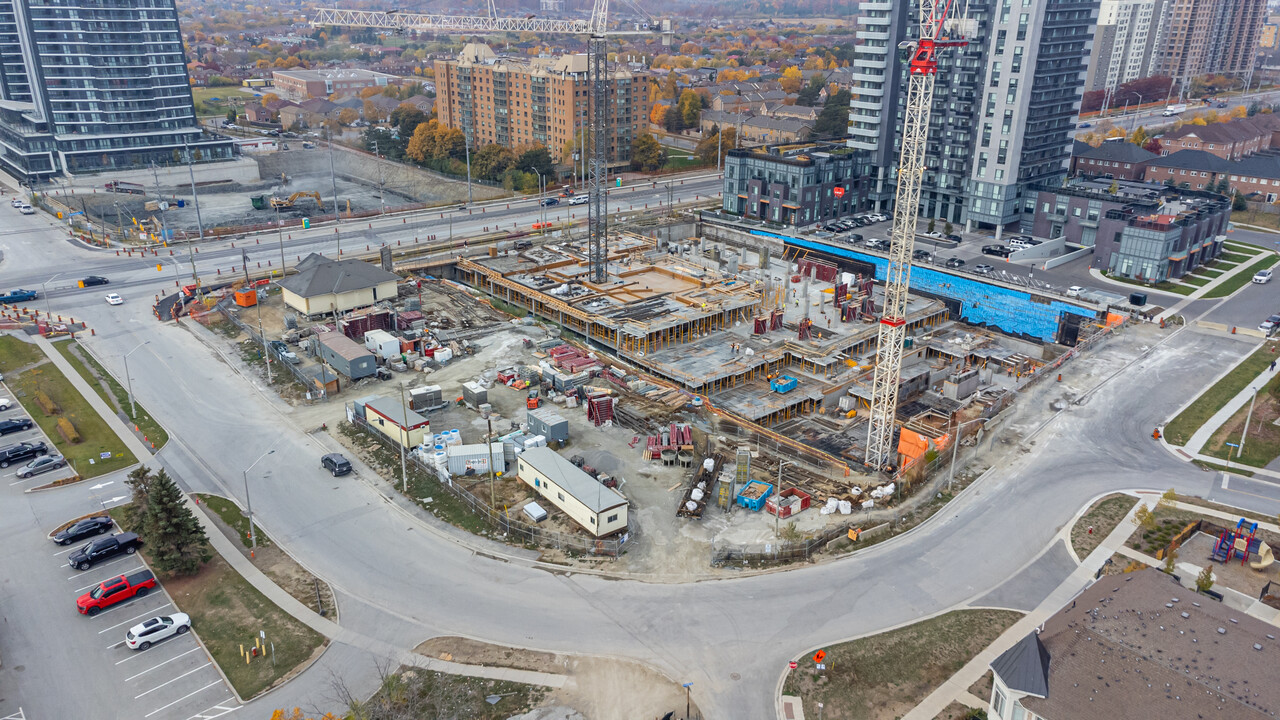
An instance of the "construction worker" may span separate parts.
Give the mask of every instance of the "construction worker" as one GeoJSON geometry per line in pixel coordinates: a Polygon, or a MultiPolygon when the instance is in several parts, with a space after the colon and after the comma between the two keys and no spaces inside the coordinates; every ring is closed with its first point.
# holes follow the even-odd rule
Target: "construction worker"
{"type": "Polygon", "coordinates": [[[1160,430],[1157,426],[1153,431],[1152,437],[1156,440],[1160,440],[1162,435],[1160,430]]]}

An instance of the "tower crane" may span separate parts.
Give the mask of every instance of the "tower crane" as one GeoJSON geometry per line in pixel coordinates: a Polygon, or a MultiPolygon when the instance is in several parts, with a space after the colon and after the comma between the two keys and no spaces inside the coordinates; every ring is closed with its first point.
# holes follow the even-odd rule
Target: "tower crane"
{"type": "Polygon", "coordinates": [[[879,326],[876,364],[874,372],[867,446],[866,465],[877,470],[896,464],[896,451],[893,441],[905,335],[909,283],[929,127],[937,70],[937,55],[940,50],[968,45],[963,36],[972,25],[968,20],[947,20],[952,0],[919,0],[919,39],[903,41],[899,48],[910,51],[909,76],[905,114],[882,315],[879,326]],[[950,39],[943,34],[952,29],[959,31],[960,39],[950,39]]]}
{"type": "Polygon", "coordinates": [[[647,19],[642,28],[635,30],[609,30],[608,25],[609,0],[594,0],[591,16],[586,19],[559,19],[532,17],[499,17],[493,0],[488,0],[488,16],[473,16],[352,10],[329,8],[319,9],[310,22],[313,27],[334,26],[360,27],[405,31],[482,33],[501,32],[530,32],[540,34],[588,35],[588,79],[591,85],[589,105],[588,183],[589,209],[588,223],[589,239],[588,257],[589,275],[593,282],[605,282],[607,275],[607,162],[610,95],[607,67],[607,35],[642,34],[659,32],[669,37],[671,30],[670,20],[656,21],[634,3],[628,2],[647,19]]]}

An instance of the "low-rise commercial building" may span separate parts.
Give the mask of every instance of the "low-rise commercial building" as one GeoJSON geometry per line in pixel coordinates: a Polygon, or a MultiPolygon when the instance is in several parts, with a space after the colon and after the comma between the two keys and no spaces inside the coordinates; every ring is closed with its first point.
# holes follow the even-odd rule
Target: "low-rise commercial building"
{"type": "Polygon", "coordinates": [[[1091,266],[1128,278],[1155,283],[1182,276],[1218,256],[1222,250],[1231,204],[1228,198],[1211,192],[1108,179],[1076,182],[1066,187],[1037,186],[1036,208],[1033,217],[1033,235],[1049,238],[1065,237],[1068,242],[1094,248],[1091,266]]]}
{"type": "Polygon", "coordinates": [[[1273,625],[1181,586],[1176,580],[1153,568],[1135,573],[1103,577],[991,663],[993,681],[987,716],[995,720],[1076,720],[1098,718],[1269,718],[1280,708],[1280,685],[1272,682],[1274,661],[1280,651],[1273,625]]]}
{"type": "Polygon", "coordinates": [[[278,281],[286,305],[308,316],[340,313],[372,305],[383,300],[394,300],[397,296],[397,284],[401,277],[361,260],[348,260],[336,261],[313,253],[296,265],[298,273],[278,281]]]}
{"type": "Polygon", "coordinates": [[[326,98],[331,95],[356,95],[366,87],[384,87],[390,84],[396,84],[400,80],[396,76],[362,69],[273,70],[273,82],[278,96],[297,102],[315,98],[326,98]]]}
{"type": "Polygon", "coordinates": [[[518,473],[520,479],[597,538],[627,531],[629,501],[613,489],[605,486],[554,451],[545,447],[533,447],[518,456],[518,473]]]}
{"type": "Polygon", "coordinates": [[[1142,181],[1149,163],[1160,156],[1123,139],[1103,142],[1099,147],[1090,147],[1082,142],[1083,148],[1077,147],[1078,152],[1073,152],[1071,163],[1071,171],[1073,175],[1088,177],[1102,177],[1142,181]]]}
{"type": "Polygon", "coordinates": [[[726,212],[786,225],[803,226],[850,214],[860,209],[860,178],[854,149],[835,143],[809,143],[729,150],[726,154],[724,168],[723,208],[726,212]]]}

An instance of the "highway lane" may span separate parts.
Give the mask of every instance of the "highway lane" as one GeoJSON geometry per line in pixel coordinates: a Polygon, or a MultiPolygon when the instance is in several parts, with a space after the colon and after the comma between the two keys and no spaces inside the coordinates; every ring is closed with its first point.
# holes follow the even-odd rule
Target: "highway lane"
{"type": "MultiPolygon", "coordinates": [[[[1060,526],[1090,498],[1111,488],[1141,486],[1207,492],[1210,475],[1178,462],[1148,439],[1149,429],[1179,406],[1189,389],[1205,381],[1204,367],[1229,362],[1249,350],[1247,343],[1185,331],[1150,358],[1139,360],[1082,406],[1063,412],[1028,448],[922,530],[844,561],[769,575],[681,585],[608,580],[582,574],[555,573],[473,554],[393,509],[369,486],[317,476],[315,465],[322,441],[294,426],[283,403],[253,389],[254,381],[234,374],[190,332],[172,324],[158,325],[141,302],[113,308],[80,293],[55,298],[55,310],[75,311],[99,331],[87,341],[111,371],[123,378],[120,356],[144,339],[152,343],[129,358],[139,399],[180,440],[160,457],[190,487],[243,497],[239,472],[275,442],[276,452],[254,472],[254,511],[270,533],[336,588],[345,600],[343,626],[408,647],[435,634],[461,634],[506,644],[634,658],[656,664],[674,679],[695,682],[694,693],[709,717],[767,717],[775,681],[786,660],[809,647],[903,622],[978,598],[1031,563],[1060,526]]],[[[268,699],[272,706],[317,689],[315,669],[268,699]]],[[[1137,357],[1141,342],[1099,348],[1119,366],[1137,357]]],[[[69,246],[49,243],[30,262],[53,268],[69,246]]],[[[1042,580],[1014,580],[1029,597],[1046,590],[1042,580]]],[[[11,257],[7,252],[0,276],[7,284],[11,257]]],[[[1154,342],[1157,330],[1139,327],[1154,342]]]]}

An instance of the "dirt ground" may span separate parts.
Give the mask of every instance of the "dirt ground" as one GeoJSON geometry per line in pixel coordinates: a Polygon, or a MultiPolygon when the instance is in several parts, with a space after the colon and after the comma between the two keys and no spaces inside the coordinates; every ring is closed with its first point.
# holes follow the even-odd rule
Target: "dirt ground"
{"type": "MultiPolygon", "coordinates": [[[[642,665],[612,659],[566,655],[505,647],[459,637],[437,637],[420,644],[414,651],[420,654],[457,663],[511,668],[569,675],[570,681],[565,687],[552,692],[543,699],[542,706],[566,706],[578,711],[591,720],[646,720],[660,717],[671,711],[684,712],[685,696],[682,687],[659,673],[642,665]]],[[[695,717],[701,716],[695,708],[695,717]]]]}
{"type": "MultiPolygon", "coordinates": [[[[330,586],[307,571],[276,544],[257,547],[251,562],[285,591],[311,609],[337,622],[337,612],[334,594],[330,586]],[[319,600],[322,606],[317,603],[317,587],[319,592],[319,600]]],[[[251,550],[244,547],[237,533],[213,513],[207,513],[214,525],[248,558],[251,550]]]]}
{"type": "MultiPolygon", "coordinates": [[[[1275,565],[1264,571],[1255,571],[1246,563],[1242,565],[1238,554],[1231,562],[1225,563],[1214,562],[1209,559],[1217,541],[1217,537],[1198,531],[1178,550],[1178,561],[1200,566],[1211,565],[1215,579],[1215,590],[1227,587],[1253,598],[1258,598],[1266,584],[1275,578],[1275,565]]],[[[1250,555],[1249,562],[1257,561],[1257,554],[1250,555]]]]}

